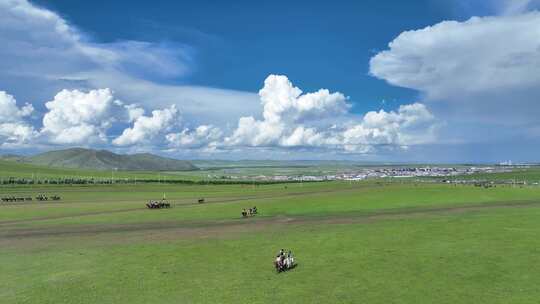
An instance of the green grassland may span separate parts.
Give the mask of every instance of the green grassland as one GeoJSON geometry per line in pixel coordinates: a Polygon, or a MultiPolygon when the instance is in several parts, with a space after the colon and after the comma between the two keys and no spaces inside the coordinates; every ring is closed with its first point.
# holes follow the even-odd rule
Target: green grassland
{"type": "Polygon", "coordinates": [[[162,184],[79,186],[13,186],[0,188],[0,195],[58,194],[63,198],[60,202],[0,204],[0,298],[2,303],[372,303],[536,303],[540,293],[540,186],[482,188],[463,185],[368,182],[356,183],[334,182],[279,185],[172,185],[162,184]],[[290,248],[295,252],[299,265],[294,269],[278,275],[272,268],[272,258],[279,248],[290,248]],[[145,210],[144,203],[150,199],[160,199],[164,195],[173,205],[171,209],[145,210]],[[240,209],[254,205],[258,207],[260,215],[245,219],[240,218],[240,209]],[[207,199],[203,205],[195,202],[200,197],[207,199]]]}
{"type": "MultiPolygon", "coordinates": [[[[109,179],[113,178],[118,179],[157,179],[165,177],[167,178],[174,179],[175,175],[159,172],[135,171],[122,171],[100,170],[77,169],[69,168],[48,167],[12,161],[0,160],[0,178],[7,179],[11,177],[16,178],[25,178],[29,179],[33,178],[37,179],[56,178],[94,178],[109,179]]],[[[184,176],[190,176],[188,173],[184,176]]]]}
{"type": "Polygon", "coordinates": [[[0,179],[6,180],[12,178],[19,178],[40,180],[72,178],[81,179],[112,180],[119,182],[126,180],[130,181],[137,180],[141,181],[148,180],[162,180],[166,181],[183,180],[195,181],[214,180],[219,180],[229,176],[248,177],[263,175],[317,175],[332,174],[346,170],[340,166],[310,166],[284,167],[265,165],[254,165],[251,167],[231,167],[209,168],[204,167],[200,170],[184,171],[133,171],[97,170],[51,167],[20,162],[5,160],[0,160],[0,179]]]}

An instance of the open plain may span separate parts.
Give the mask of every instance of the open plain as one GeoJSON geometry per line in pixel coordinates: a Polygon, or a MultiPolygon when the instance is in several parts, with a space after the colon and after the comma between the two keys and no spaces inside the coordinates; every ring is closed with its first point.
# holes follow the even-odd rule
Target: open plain
{"type": "Polygon", "coordinates": [[[533,303],[540,294],[538,278],[540,257],[540,188],[503,186],[488,188],[460,185],[366,181],[353,183],[335,182],[259,185],[166,185],[162,184],[69,186],[9,186],[2,189],[2,195],[59,194],[61,201],[3,203],[0,208],[0,296],[4,303],[201,303],[259,303],[276,301],[302,303],[356,303],[360,300],[371,303],[417,303],[419,299],[429,298],[439,303],[533,303]],[[292,249],[299,263],[295,269],[277,274],[273,268],[272,261],[279,248],[292,249]],[[149,210],[145,206],[146,201],[164,197],[173,205],[170,209],[149,210]],[[241,209],[257,206],[259,215],[242,219],[241,209]],[[198,198],[206,198],[204,203],[198,204],[198,198]]]}

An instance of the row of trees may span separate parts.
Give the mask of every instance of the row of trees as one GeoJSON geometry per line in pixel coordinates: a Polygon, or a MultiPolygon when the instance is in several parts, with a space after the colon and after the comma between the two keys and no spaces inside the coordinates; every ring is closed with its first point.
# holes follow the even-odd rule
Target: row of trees
{"type": "Polygon", "coordinates": [[[127,178],[121,179],[107,179],[85,178],[54,178],[34,179],[14,177],[0,179],[0,185],[95,185],[118,184],[128,184],[151,183],[176,184],[210,185],[242,184],[249,185],[283,184],[288,183],[298,183],[298,181],[269,181],[229,180],[187,180],[173,179],[169,180],[161,179],[131,179],[127,178]]]}

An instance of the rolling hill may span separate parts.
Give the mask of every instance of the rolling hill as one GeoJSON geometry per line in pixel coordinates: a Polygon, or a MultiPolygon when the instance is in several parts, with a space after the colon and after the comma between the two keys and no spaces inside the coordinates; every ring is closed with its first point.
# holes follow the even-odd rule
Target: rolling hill
{"type": "MultiPolygon", "coordinates": [[[[147,153],[135,154],[130,155],[118,154],[105,150],[98,150],[79,148],[73,148],[71,149],[45,152],[37,155],[16,159],[17,161],[43,166],[67,168],[103,170],[110,170],[114,169],[126,171],[182,171],[197,170],[198,168],[188,161],[167,158],[147,153]]],[[[13,155],[9,158],[14,159],[13,155]]]]}

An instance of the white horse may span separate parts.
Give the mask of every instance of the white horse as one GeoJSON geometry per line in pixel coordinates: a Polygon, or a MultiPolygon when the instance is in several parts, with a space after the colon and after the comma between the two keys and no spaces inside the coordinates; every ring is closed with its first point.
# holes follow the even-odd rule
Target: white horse
{"type": "Polygon", "coordinates": [[[292,256],[288,257],[286,257],[284,262],[285,266],[287,269],[291,269],[294,265],[294,257],[292,256]]]}

